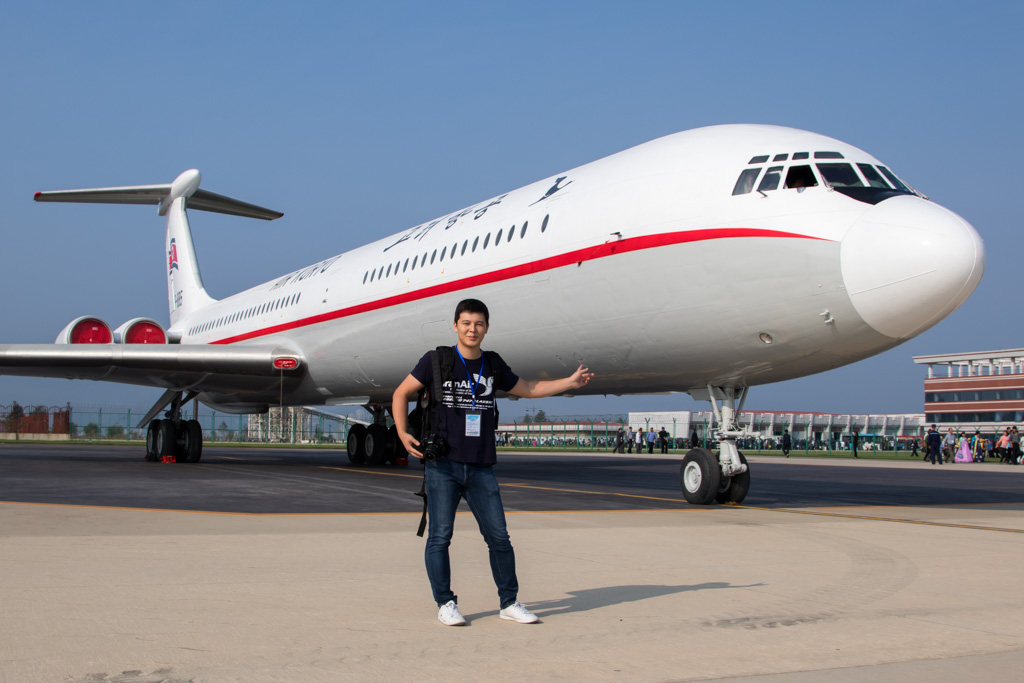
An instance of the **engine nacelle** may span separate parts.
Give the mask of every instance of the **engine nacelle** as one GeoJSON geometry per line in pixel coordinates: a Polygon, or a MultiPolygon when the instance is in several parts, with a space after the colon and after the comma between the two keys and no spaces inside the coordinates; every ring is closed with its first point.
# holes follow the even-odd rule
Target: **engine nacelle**
{"type": "Polygon", "coordinates": [[[82,316],[72,321],[60,332],[55,341],[56,344],[109,344],[113,342],[113,334],[109,325],[100,318],[93,316],[82,316]]]}
{"type": "Polygon", "coordinates": [[[113,332],[114,343],[123,344],[167,344],[167,336],[163,327],[153,319],[145,318],[135,318],[124,323],[113,332]]]}

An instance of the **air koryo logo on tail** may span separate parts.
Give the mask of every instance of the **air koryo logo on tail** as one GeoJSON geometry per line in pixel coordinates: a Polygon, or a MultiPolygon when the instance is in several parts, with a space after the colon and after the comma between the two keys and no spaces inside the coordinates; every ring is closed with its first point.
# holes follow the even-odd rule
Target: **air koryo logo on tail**
{"type": "Polygon", "coordinates": [[[170,241],[168,254],[169,268],[169,275],[174,270],[178,270],[177,252],[175,241],[172,237],[170,241]]]}

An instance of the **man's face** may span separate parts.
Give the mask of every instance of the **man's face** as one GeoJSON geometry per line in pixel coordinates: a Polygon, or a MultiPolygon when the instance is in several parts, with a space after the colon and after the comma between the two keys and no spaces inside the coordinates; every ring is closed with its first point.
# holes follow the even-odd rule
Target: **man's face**
{"type": "Polygon", "coordinates": [[[463,312],[454,324],[454,327],[460,343],[464,348],[471,349],[479,348],[488,330],[488,325],[482,313],[473,313],[463,312]]]}

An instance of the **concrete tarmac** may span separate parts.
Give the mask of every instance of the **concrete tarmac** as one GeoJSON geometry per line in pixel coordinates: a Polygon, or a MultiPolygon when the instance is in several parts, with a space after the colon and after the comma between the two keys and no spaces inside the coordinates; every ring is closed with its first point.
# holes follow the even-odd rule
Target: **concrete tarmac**
{"type": "Polygon", "coordinates": [[[742,681],[1019,680],[1024,664],[1021,570],[1024,565],[1024,468],[994,465],[941,468],[904,462],[753,458],[749,506],[700,508],[678,503],[678,459],[565,456],[547,472],[548,456],[508,456],[501,474],[524,603],[542,618],[536,626],[500,621],[486,551],[470,515],[460,513],[452,548],[453,580],[467,627],[439,625],[422,564],[423,541],[414,534],[420,514],[403,472],[333,469],[309,455],[291,469],[273,453],[246,456],[210,448],[199,466],[139,463],[118,451],[71,447],[34,461],[30,447],[2,445],[0,457],[0,591],[0,682],[47,681],[94,682],[452,680],[742,681]],[[295,512],[304,489],[314,509],[359,487],[372,492],[372,512],[295,512]],[[174,510],[165,491],[174,486],[187,504],[174,510]],[[105,474],[106,482],[89,478],[80,460],[105,474]],[[227,473],[219,458],[240,458],[227,473]]]}

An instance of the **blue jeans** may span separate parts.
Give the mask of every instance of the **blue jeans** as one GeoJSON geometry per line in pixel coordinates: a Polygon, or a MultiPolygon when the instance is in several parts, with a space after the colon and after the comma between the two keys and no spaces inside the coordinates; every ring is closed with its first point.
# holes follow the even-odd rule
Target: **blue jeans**
{"type": "Polygon", "coordinates": [[[425,463],[426,490],[428,502],[428,536],[425,548],[425,563],[434,598],[439,606],[458,598],[451,590],[451,575],[449,551],[457,508],[462,497],[466,499],[488,546],[491,571],[497,588],[501,609],[516,602],[518,591],[514,553],[508,534],[498,485],[492,466],[457,463],[443,457],[435,461],[425,463]]]}

